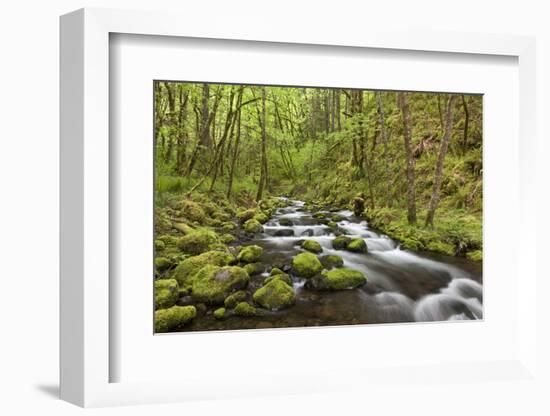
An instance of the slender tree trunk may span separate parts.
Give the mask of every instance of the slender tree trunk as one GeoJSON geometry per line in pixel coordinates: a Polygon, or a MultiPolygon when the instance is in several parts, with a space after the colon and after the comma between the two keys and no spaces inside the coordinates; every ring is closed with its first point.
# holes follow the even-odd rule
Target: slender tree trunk
{"type": "Polygon", "coordinates": [[[468,140],[469,118],[469,112],[465,96],[464,97],[464,94],[461,95],[462,99],[462,103],[464,111],[465,117],[464,127],[463,140],[462,149],[463,147],[463,153],[466,153],[467,149],[468,140]]]}
{"type": "Polygon", "coordinates": [[[266,91],[265,87],[261,87],[262,99],[261,126],[262,133],[261,152],[261,163],[260,178],[257,192],[256,197],[256,201],[260,201],[262,198],[265,184],[266,186],[267,176],[267,165],[266,144],[267,140],[266,125],[266,91]]]}
{"type": "Polygon", "coordinates": [[[384,156],[384,164],[385,178],[387,186],[386,197],[386,205],[391,208],[392,204],[392,199],[390,191],[390,176],[389,165],[388,142],[388,136],[385,121],[385,116],[382,99],[381,92],[376,92],[376,97],[379,120],[381,134],[384,147],[383,158],[384,156]]]}
{"type": "Polygon", "coordinates": [[[446,155],[451,135],[453,124],[453,105],[456,97],[455,95],[451,95],[448,100],[446,108],[446,120],[444,130],[444,134],[441,143],[434,176],[434,182],[432,194],[426,220],[426,226],[430,226],[433,227],[434,216],[440,199],[440,191],[443,173],[444,160],[446,155]]]}
{"type": "Polygon", "coordinates": [[[237,157],[239,151],[239,147],[241,134],[241,107],[239,107],[237,115],[237,121],[236,119],[237,129],[235,143],[233,147],[233,153],[230,168],[228,181],[227,196],[228,200],[231,197],[233,181],[234,174],[237,157]]]}
{"type": "Polygon", "coordinates": [[[407,93],[401,92],[398,95],[398,101],[401,108],[403,120],[403,131],[406,159],[407,192],[407,207],[408,211],[407,218],[409,224],[415,224],[417,220],[416,215],[415,186],[415,163],[412,145],[412,137],[410,113],[407,95],[407,93]]]}
{"type": "Polygon", "coordinates": [[[336,112],[337,130],[340,131],[341,131],[341,118],[340,99],[340,89],[338,89],[335,91],[336,95],[336,112]]]}

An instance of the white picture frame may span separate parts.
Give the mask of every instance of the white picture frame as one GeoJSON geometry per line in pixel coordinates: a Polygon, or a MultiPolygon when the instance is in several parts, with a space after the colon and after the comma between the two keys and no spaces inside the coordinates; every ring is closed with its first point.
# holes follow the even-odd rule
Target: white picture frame
{"type": "Polygon", "coordinates": [[[117,358],[110,349],[110,313],[109,278],[111,266],[109,248],[110,209],[109,106],[109,35],[115,33],[256,42],[278,42],[283,49],[285,44],[316,45],[410,51],[425,51],[443,54],[496,55],[513,57],[518,60],[519,82],[519,192],[518,217],[523,230],[522,241],[535,241],[536,219],[531,213],[536,212],[534,183],[536,134],[535,129],[535,40],[528,37],[463,33],[439,33],[416,31],[383,31],[351,27],[331,34],[320,28],[304,32],[289,27],[282,31],[277,25],[266,23],[241,35],[234,34],[232,23],[222,19],[209,26],[193,20],[176,14],[98,9],[83,9],[61,17],[61,314],[61,398],[83,407],[182,401],[207,398],[318,392],[346,389],[352,385],[373,387],[374,381],[388,383],[398,378],[401,383],[426,383],[457,379],[473,383],[496,380],[537,382],[536,269],[535,252],[520,243],[517,247],[516,270],[523,270],[522,283],[517,292],[516,318],[519,322],[514,353],[505,359],[460,363],[450,360],[436,365],[419,362],[415,367],[401,368],[382,367],[365,373],[361,368],[333,368],[327,377],[321,379],[314,373],[293,374],[291,380],[284,374],[271,374],[268,380],[247,380],[244,376],[224,388],[205,377],[186,381],[111,382],[110,366],[117,358]]]}

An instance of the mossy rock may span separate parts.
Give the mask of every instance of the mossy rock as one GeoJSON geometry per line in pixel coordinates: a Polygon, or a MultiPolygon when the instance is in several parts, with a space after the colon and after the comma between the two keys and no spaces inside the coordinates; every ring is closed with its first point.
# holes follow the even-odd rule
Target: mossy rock
{"type": "Polygon", "coordinates": [[[467,253],[466,256],[469,259],[473,261],[482,261],[483,259],[483,254],[481,250],[475,250],[477,251],[472,251],[467,253]]]}
{"type": "Polygon", "coordinates": [[[172,262],[167,258],[163,257],[159,257],[155,258],[155,267],[157,271],[162,272],[167,270],[172,266],[172,262]]]}
{"type": "Polygon", "coordinates": [[[334,229],[338,228],[338,224],[337,223],[333,221],[329,221],[326,225],[332,229],[334,229]]]}
{"type": "Polygon", "coordinates": [[[159,252],[164,250],[166,246],[165,242],[159,239],[156,239],[154,242],[155,249],[158,253],[159,252]]]}
{"type": "Polygon", "coordinates": [[[279,268],[275,267],[273,267],[270,272],[270,276],[272,276],[280,274],[285,274],[285,272],[279,268]]]}
{"type": "Polygon", "coordinates": [[[304,252],[299,254],[293,258],[292,263],[292,268],[294,273],[299,276],[303,277],[308,278],[312,277],[321,271],[323,267],[318,258],[313,254],[308,252],[304,252]]]}
{"type": "Polygon", "coordinates": [[[246,300],[247,296],[247,295],[246,291],[241,290],[236,292],[235,292],[228,296],[224,301],[224,306],[227,308],[231,309],[235,307],[238,303],[246,300]]]}
{"type": "Polygon", "coordinates": [[[269,276],[265,279],[263,284],[265,285],[272,281],[276,279],[280,279],[289,285],[292,286],[292,281],[289,275],[284,273],[282,274],[278,274],[269,276]]]}
{"type": "Polygon", "coordinates": [[[246,233],[253,234],[259,233],[263,232],[263,228],[262,224],[255,219],[249,219],[251,220],[247,220],[244,224],[243,227],[246,233]]]}
{"type": "Polygon", "coordinates": [[[220,241],[224,244],[230,244],[236,241],[236,237],[231,234],[224,234],[220,236],[220,241]]]}
{"type": "Polygon", "coordinates": [[[280,218],[278,221],[280,226],[293,226],[294,224],[292,220],[288,218],[280,218]]]}
{"type": "Polygon", "coordinates": [[[180,232],[185,235],[192,233],[192,232],[196,230],[192,227],[184,223],[175,223],[172,225],[174,229],[178,230],[180,232]]]}
{"type": "Polygon", "coordinates": [[[320,258],[320,260],[323,266],[328,269],[343,267],[344,262],[343,261],[342,257],[341,257],[337,255],[325,255],[320,258]]]}
{"type": "Polygon", "coordinates": [[[248,284],[249,280],[249,274],[242,268],[234,266],[226,266],[222,267],[207,265],[200,270],[195,276],[192,288],[192,295],[195,300],[199,302],[203,302],[209,304],[218,304],[223,303],[226,297],[233,291],[245,288],[248,284]]]}
{"type": "Polygon", "coordinates": [[[154,298],[155,296],[155,309],[167,308],[175,305],[179,298],[179,287],[178,282],[174,279],[160,279],[155,281],[154,285],[155,287],[154,298]]]}
{"type": "Polygon", "coordinates": [[[366,253],[367,251],[367,246],[363,238],[355,238],[350,241],[347,245],[346,250],[359,253],[366,253]]]}
{"type": "Polygon", "coordinates": [[[440,241],[431,241],[426,245],[426,249],[429,251],[440,253],[451,256],[454,256],[455,252],[455,248],[454,245],[450,244],[440,241]]]}
{"type": "Polygon", "coordinates": [[[344,221],[346,218],[338,214],[335,214],[331,216],[331,220],[334,222],[337,222],[344,221]]]}
{"type": "Polygon", "coordinates": [[[226,310],[224,307],[220,307],[213,312],[213,316],[217,319],[219,320],[223,320],[225,318],[225,314],[226,310]]]}
{"type": "Polygon", "coordinates": [[[213,249],[221,243],[218,236],[214,231],[206,229],[200,229],[181,237],[178,241],[178,247],[184,252],[188,254],[197,255],[213,249]]]}
{"type": "Polygon", "coordinates": [[[260,315],[260,312],[253,306],[246,302],[239,302],[234,309],[234,314],[238,316],[251,317],[260,315]]]}
{"type": "Polygon", "coordinates": [[[313,218],[318,219],[325,219],[327,217],[326,213],[321,212],[317,212],[312,215],[313,218]]]}
{"type": "Polygon", "coordinates": [[[246,246],[242,248],[237,257],[237,260],[244,263],[251,263],[258,262],[261,258],[263,251],[262,247],[255,245],[249,245],[251,246],[246,246]]]}
{"type": "Polygon", "coordinates": [[[159,333],[166,332],[179,328],[190,322],[196,315],[196,307],[189,305],[191,306],[173,306],[167,309],[160,309],[155,312],[155,332],[159,333]]]}
{"type": "Polygon", "coordinates": [[[247,272],[250,276],[260,274],[264,271],[264,267],[261,262],[257,262],[253,263],[248,263],[242,267],[247,271],[247,272]]]}
{"type": "Polygon", "coordinates": [[[305,240],[301,243],[301,247],[306,250],[316,254],[320,253],[324,250],[323,249],[320,244],[316,241],[312,240],[305,240]]]}
{"type": "Polygon", "coordinates": [[[182,287],[191,287],[193,283],[195,274],[206,265],[220,266],[225,266],[230,264],[235,260],[234,256],[226,252],[218,251],[209,251],[196,256],[190,257],[181,262],[175,269],[172,277],[175,278],[182,287]]]}
{"type": "Polygon", "coordinates": [[[253,218],[256,215],[257,211],[255,208],[251,208],[243,211],[239,211],[236,215],[240,223],[244,223],[249,220],[253,218]]]}
{"type": "Polygon", "coordinates": [[[346,268],[338,268],[329,271],[325,271],[313,281],[313,285],[316,289],[336,291],[339,290],[353,289],[365,284],[367,279],[363,273],[359,271],[346,268]]]}
{"type": "Polygon", "coordinates": [[[253,295],[253,300],[262,307],[269,310],[279,310],[290,306],[294,304],[296,300],[296,297],[292,286],[286,283],[281,276],[284,275],[280,275],[270,278],[273,279],[256,291],[253,295]]]}
{"type": "Polygon", "coordinates": [[[344,236],[338,236],[332,241],[332,245],[334,249],[339,250],[344,250],[346,249],[348,245],[352,240],[350,237],[344,236]]]}
{"type": "Polygon", "coordinates": [[[237,229],[237,225],[234,223],[229,221],[221,224],[221,227],[223,231],[227,233],[228,232],[234,231],[237,229]]]}
{"type": "Polygon", "coordinates": [[[269,216],[265,213],[263,212],[259,212],[252,218],[254,219],[259,222],[259,223],[264,224],[269,220],[269,216]]]}
{"type": "Polygon", "coordinates": [[[197,203],[190,200],[186,199],[181,201],[180,202],[179,207],[180,211],[180,215],[194,222],[201,224],[205,223],[206,217],[205,212],[201,206],[197,203]]]}

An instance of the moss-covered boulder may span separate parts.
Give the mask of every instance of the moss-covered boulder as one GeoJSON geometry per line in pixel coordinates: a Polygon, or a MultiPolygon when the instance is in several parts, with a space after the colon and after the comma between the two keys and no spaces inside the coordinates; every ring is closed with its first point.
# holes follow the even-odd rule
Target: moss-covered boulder
{"type": "Polygon", "coordinates": [[[218,251],[209,251],[196,256],[190,257],[181,262],[175,269],[172,277],[177,280],[181,287],[191,287],[193,283],[195,274],[206,265],[220,266],[225,266],[230,264],[235,260],[234,256],[226,252],[218,251]]]}
{"type": "Polygon", "coordinates": [[[218,235],[214,231],[203,228],[194,231],[182,237],[178,241],[178,247],[184,252],[191,255],[197,255],[213,249],[220,245],[220,241],[218,235]]]}
{"type": "Polygon", "coordinates": [[[298,276],[308,278],[312,277],[321,271],[323,267],[318,258],[313,254],[308,252],[304,252],[299,254],[293,258],[292,263],[292,268],[294,273],[298,276]]]}
{"type": "Polygon", "coordinates": [[[363,273],[356,270],[345,268],[338,268],[332,270],[323,272],[312,281],[314,288],[322,290],[330,290],[334,291],[338,290],[353,289],[358,287],[366,283],[367,279],[363,273]]]}
{"type": "Polygon", "coordinates": [[[367,246],[363,238],[355,238],[350,241],[347,245],[346,250],[359,253],[366,253],[367,251],[367,246]]]}
{"type": "Polygon", "coordinates": [[[257,275],[263,273],[264,269],[264,267],[261,262],[256,262],[254,263],[249,263],[243,266],[243,267],[247,272],[250,276],[257,275]]]}
{"type": "Polygon", "coordinates": [[[294,225],[292,220],[288,218],[280,218],[278,221],[280,226],[292,226],[294,225]]]}
{"type": "Polygon", "coordinates": [[[206,219],[206,215],[202,207],[197,203],[191,200],[185,199],[180,201],[179,208],[180,212],[180,216],[184,217],[192,221],[200,224],[204,223],[206,219]]]}
{"type": "Polygon", "coordinates": [[[236,241],[236,237],[234,235],[230,234],[224,234],[220,236],[220,241],[224,244],[230,244],[236,241]]]}
{"type": "Polygon", "coordinates": [[[318,219],[325,219],[327,215],[325,214],[327,213],[321,212],[317,212],[312,215],[313,218],[318,219]]]}
{"type": "Polygon", "coordinates": [[[284,275],[280,275],[270,278],[273,279],[256,291],[253,296],[253,300],[262,307],[269,310],[279,310],[290,306],[294,304],[296,300],[295,294],[292,286],[286,283],[281,276],[284,275]]]}
{"type": "Polygon", "coordinates": [[[317,254],[322,252],[323,250],[321,246],[317,241],[311,240],[305,240],[300,244],[303,249],[317,254]]]}
{"type": "Polygon", "coordinates": [[[337,255],[325,255],[320,258],[320,260],[322,264],[326,269],[330,269],[339,267],[343,267],[344,262],[343,261],[342,257],[341,257],[337,255]]]}
{"type": "Polygon", "coordinates": [[[154,242],[155,249],[158,253],[159,252],[164,250],[166,246],[165,242],[159,239],[156,239],[154,242]]]}
{"type": "Polygon", "coordinates": [[[269,220],[269,216],[265,213],[263,212],[259,212],[252,218],[254,219],[259,222],[259,223],[264,224],[269,220]]]}
{"type": "Polygon", "coordinates": [[[256,215],[257,211],[255,208],[245,210],[237,212],[237,217],[240,223],[242,224],[251,219],[256,215]]]}
{"type": "Polygon", "coordinates": [[[234,223],[229,221],[221,224],[221,227],[224,233],[225,231],[226,233],[234,231],[237,229],[237,225],[234,223]]]}
{"type": "Polygon", "coordinates": [[[286,274],[282,273],[284,274],[279,274],[268,276],[264,281],[264,285],[265,285],[272,281],[276,279],[279,279],[283,281],[289,285],[292,286],[292,282],[290,276],[287,274],[286,274]]]}
{"type": "Polygon", "coordinates": [[[251,220],[247,220],[244,224],[243,227],[246,233],[253,234],[259,233],[263,232],[263,228],[262,224],[255,219],[249,219],[251,220]]]}
{"type": "Polygon", "coordinates": [[[236,292],[235,292],[230,295],[226,298],[224,302],[224,306],[229,309],[232,309],[239,303],[246,300],[247,296],[247,295],[246,291],[241,290],[236,292]]]}
{"type": "Polygon", "coordinates": [[[332,241],[332,245],[334,249],[339,250],[344,250],[346,249],[348,245],[352,240],[350,237],[344,236],[343,235],[337,237],[332,241]]]}
{"type": "Polygon", "coordinates": [[[246,302],[241,302],[236,305],[236,306],[233,311],[235,315],[240,316],[249,317],[256,316],[260,315],[260,312],[254,307],[248,303],[246,302]]]}
{"type": "Polygon", "coordinates": [[[220,307],[213,312],[213,315],[216,319],[221,320],[225,318],[225,314],[226,310],[224,307],[220,307]]]}
{"type": "Polygon", "coordinates": [[[196,308],[193,306],[173,306],[167,309],[160,309],[155,312],[155,332],[161,333],[164,332],[168,332],[179,328],[190,322],[196,315],[196,308]]]}
{"type": "Polygon", "coordinates": [[[155,281],[155,291],[154,295],[155,299],[155,308],[158,309],[163,308],[167,308],[175,305],[178,300],[179,296],[179,287],[178,282],[174,279],[160,279],[155,281]]]}
{"type": "Polygon", "coordinates": [[[277,267],[273,267],[270,272],[270,276],[272,276],[280,274],[285,274],[284,271],[277,267]]]}
{"type": "Polygon", "coordinates": [[[249,274],[242,268],[234,266],[229,266],[221,267],[208,265],[202,268],[195,276],[192,288],[192,297],[197,301],[209,304],[216,304],[223,303],[226,297],[233,291],[245,288],[248,284],[249,280],[249,274]]]}
{"type": "Polygon", "coordinates": [[[251,246],[246,246],[242,248],[237,257],[237,261],[245,263],[251,263],[258,262],[261,258],[263,251],[262,247],[255,245],[249,245],[251,246]]]}
{"type": "Polygon", "coordinates": [[[155,267],[157,271],[162,272],[169,269],[172,265],[172,263],[168,258],[162,257],[159,257],[155,258],[155,267]]]}

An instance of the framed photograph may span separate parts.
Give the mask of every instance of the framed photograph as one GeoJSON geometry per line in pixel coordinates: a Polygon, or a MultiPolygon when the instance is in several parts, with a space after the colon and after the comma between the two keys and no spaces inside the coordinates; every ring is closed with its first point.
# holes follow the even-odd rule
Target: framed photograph
{"type": "Polygon", "coordinates": [[[359,31],[352,28],[328,36],[321,28],[304,33],[267,26],[244,35],[234,35],[227,23],[210,29],[172,14],[86,9],[61,17],[61,398],[84,407],[261,395],[315,393],[354,388],[378,389],[397,380],[404,385],[463,380],[468,383],[536,380],[536,272],[529,232],[519,233],[511,246],[508,225],[513,217],[521,230],[534,230],[533,205],[534,143],[534,40],[530,38],[473,34],[359,31]]]}

